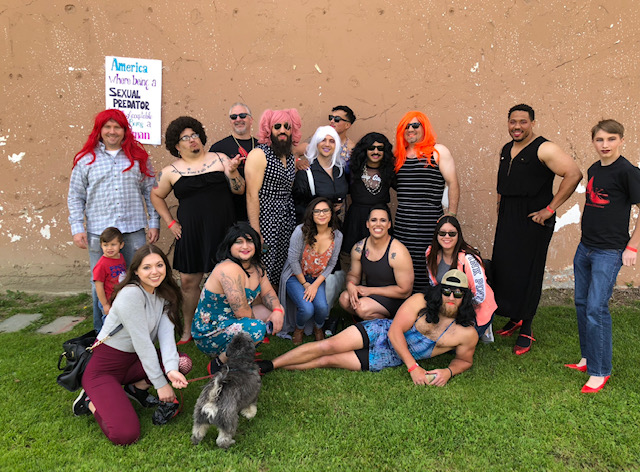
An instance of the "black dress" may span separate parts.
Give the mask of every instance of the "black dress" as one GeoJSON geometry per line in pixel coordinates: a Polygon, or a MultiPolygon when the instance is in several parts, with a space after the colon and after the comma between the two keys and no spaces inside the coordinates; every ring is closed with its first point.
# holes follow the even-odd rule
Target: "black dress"
{"type": "Polygon", "coordinates": [[[351,202],[346,215],[343,227],[343,233],[344,237],[342,247],[342,252],[350,255],[351,250],[356,243],[369,235],[366,225],[370,209],[374,205],[381,203],[385,204],[389,204],[390,200],[390,192],[391,182],[384,182],[380,180],[379,173],[373,169],[369,169],[369,178],[366,186],[364,180],[361,175],[353,176],[350,190],[351,202]],[[375,179],[376,174],[379,178],[375,179]],[[376,180],[379,185],[376,186],[376,180]]]}
{"type": "Polygon", "coordinates": [[[235,219],[234,208],[232,196],[226,176],[222,171],[193,175],[182,175],[175,183],[173,189],[175,195],[179,202],[177,213],[177,218],[182,228],[182,237],[176,241],[173,268],[183,273],[193,273],[210,272],[217,262],[215,256],[218,246],[235,219]]]}
{"type": "Polygon", "coordinates": [[[539,161],[538,148],[547,140],[539,136],[523,149],[511,160],[511,152],[513,141],[503,147],[499,166],[497,191],[501,196],[492,259],[493,287],[498,308],[497,313],[508,318],[528,320],[534,317],[540,299],[548,247],[552,236],[555,223],[555,215],[545,221],[545,226],[533,222],[529,214],[545,208],[553,198],[552,188],[555,174],[539,161]]]}

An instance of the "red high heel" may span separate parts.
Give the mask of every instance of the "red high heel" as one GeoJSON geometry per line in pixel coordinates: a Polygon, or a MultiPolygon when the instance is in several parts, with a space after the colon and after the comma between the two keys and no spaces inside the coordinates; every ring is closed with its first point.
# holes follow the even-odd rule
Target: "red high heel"
{"type": "Polygon", "coordinates": [[[517,330],[522,326],[522,320],[521,320],[514,324],[514,326],[509,329],[503,329],[505,328],[496,331],[495,333],[499,335],[504,337],[508,337],[512,335],[517,330]]]}
{"type": "Polygon", "coordinates": [[[595,388],[589,387],[585,384],[582,388],[580,393],[595,393],[599,391],[604,387],[608,380],[609,380],[610,376],[606,376],[603,381],[601,385],[595,388]]]}
{"type": "Polygon", "coordinates": [[[513,349],[514,354],[518,355],[522,355],[530,351],[532,346],[532,342],[536,340],[531,336],[523,334],[519,334],[519,336],[521,336],[530,339],[531,341],[529,345],[525,347],[515,345],[513,349]]]}
{"type": "Polygon", "coordinates": [[[192,336],[191,335],[188,339],[183,341],[181,340],[176,343],[176,345],[183,345],[187,344],[193,340],[192,336]]]}
{"type": "Polygon", "coordinates": [[[577,370],[581,372],[586,372],[587,368],[587,365],[580,366],[577,364],[565,364],[564,366],[569,368],[577,370]]]}

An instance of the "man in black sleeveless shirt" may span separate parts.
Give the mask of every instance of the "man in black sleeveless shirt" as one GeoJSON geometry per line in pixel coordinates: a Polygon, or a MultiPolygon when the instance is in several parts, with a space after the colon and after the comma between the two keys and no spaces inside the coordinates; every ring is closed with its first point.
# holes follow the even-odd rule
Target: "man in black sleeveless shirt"
{"type": "Polygon", "coordinates": [[[572,194],[582,178],[582,173],[571,157],[561,150],[559,146],[534,133],[535,117],[533,108],[521,103],[511,108],[508,115],[508,130],[513,140],[502,148],[498,172],[497,192],[498,196],[498,217],[492,257],[493,287],[498,308],[496,313],[511,320],[495,334],[509,336],[521,328],[513,351],[517,356],[530,351],[533,340],[531,325],[540,300],[548,247],[554,230],[556,211],[572,194]],[[563,178],[557,192],[553,196],[553,182],[556,175],[563,178]]]}
{"type": "Polygon", "coordinates": [[[388,233],[391,227],[391,212],[385,204],[377,204],[371,208],[367,225],[370,236],[355,244],[351,252],[351,267],[346,277],[346,289],[340,296],[340,305],[347,311],[365,320],[380,318],[393,318],[400,305],[411,295],[414,277],[412,260],[409,252],[403,244],[388,233]],[[363,276],[367,284],[362,284],[363,276]]]}
{"type": "MultiPolygon", "coordinates": [[[[258,143],[257,139],[251,135],[253,119],[249,108],[245,103],[237,102],[232,105],[229,110],[229,117],[232,134],[215,143],[210,147],[209,152],[221,152],[233,158],[239,155],[242,159],[241,164],[237,168],[244,179],[244,158],[255,148],[258,143]]],[[[248,221],[245,195],[233,195],[236,221],[248,221]]]]}

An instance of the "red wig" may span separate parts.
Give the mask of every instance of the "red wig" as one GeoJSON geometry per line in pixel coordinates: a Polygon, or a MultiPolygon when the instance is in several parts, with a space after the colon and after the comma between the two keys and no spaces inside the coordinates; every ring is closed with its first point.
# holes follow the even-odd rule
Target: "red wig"
{"type": "Polygon", "coordinates": [[[406,148],[409,146],[404,137],[407,125],[415,118],[420,122],[424,131],[424,136],[423,140],[413,145],[417,159],[426,159],[426,166],[435,166],[439,161],[439,153],[435,148],[436,141],[437,137],[426,115],[418,111],[410,111],[403,117],[398,125],[396,132],[396,148],[394,153],[396,157],[395,168],[395,172],[398,172],[406,160],[406,148]]]}
{"type": "Polygon", "coordinates": [[[93,159],[86,165],[92,165],[96,158],[95,148],[101,140],[101,132],[102,128],[108,121],[112,120],[118,123],[124,130],[124,138],[121,144],[122,150],[130,161],[131,165],[122,172],[125,172],[131,169],[136,161],[139,163],[140,171],[145,175],[151,177],[153,176],[147,165],[149,156],[143,146],[134,137],[127,119],[122,111],[115,109],[107,109],[97,114],[92,131],[82,149],[75,155],[72,168],[74,168],[82,157],[88,154],[93,154],[93,159]]]}
{"type": "Polygon", "coordinates": [[[278,110],[272,110],[268,109],[264,111],[260,119],[258,135],[258,143],[265,144],[271,146],[271,140],[272,128],[274,124],[288,122],[292,125],[291,132],[292,144],[295,146],[301,141],[301,120],[297,109],[293,108],[292,109],[278,110]]]}

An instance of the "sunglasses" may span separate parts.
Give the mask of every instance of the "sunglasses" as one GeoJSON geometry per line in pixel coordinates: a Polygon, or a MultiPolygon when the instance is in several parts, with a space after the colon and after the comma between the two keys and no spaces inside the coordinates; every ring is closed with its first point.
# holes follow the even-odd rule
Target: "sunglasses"
{"type": "Polygon", "coordinates": [[[290,131],[291,127],[290,123],[286,122],[284,123],[277,123],[273,125],[273,128],[276,130],[280,130],[281,127],[285,127],[283,128],[290,131]]]}
{"type": "Polygon", "coordinates": [[[315,209],[313,210],[313,214],[317,215],[322,214],[326,214],[331,212],[330,208],[325,208],[323,209],[315,209]]]}
{"type": "Polygon", "coordinates": [[[346,119],[339,116],[329,115],[328,116],[329,121],[333,121],[336,123],[340,123],[338,122],[344,121],[348,123],[350,123],[351,122],[346,119]]]}
{"type": "Polygon", "coordinates": [[[241,113],[239,114],[233,114],[229,115],[229,117],[231,120],[235,120],[239,117],[240,119],[244,119],[248,116],[252,116],[250,114],[246,113],[241,113]]]}
{"type": "Polygon", "coordinates": [[[373,145],[371,146],[367,147],[368,151],[373,151],[377,150],[380,151],[384,151],[384,145],[380,145],[378,146],[373,145]]]}
{"type": "Polygon", "coordinates": [[[199,138],[199,134],[195,133],[191,134],[193,135],[186,135],[181,137],[180,140],[181,141],[189,141],[192,139],[196,140],[195,139],[199,138]]]}
{"type": "Polygon", "coordinates": [[[446,297],[448,297],[453,293],[455,299],[459,299],[463,298],[464,294],[464,292],[460,289],[452,289],[448,287],[442,286],[441,289],[442,294],[446,297]]]}
{"type": "Polygon", "coordinates": [[[438,236],[442,237],[446,236],[455,237],[458,235],[457,231],[438,231],[438,236]]]}
{"type": "Polygon", "coordinates": [[[418,129],[421,125],[421,123],[417,122],[419,123],[408,123],[406,127],[407,131],[409,128],[418,129]]]}

